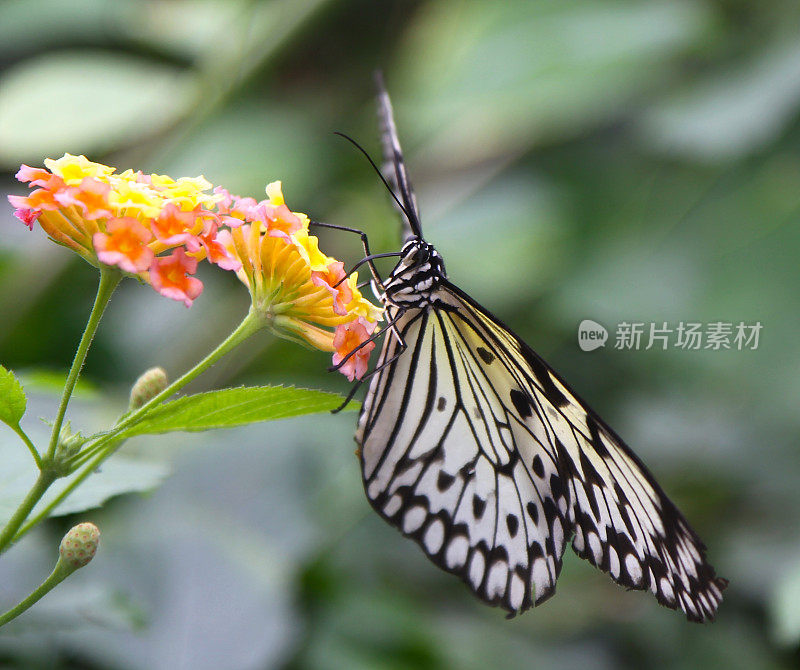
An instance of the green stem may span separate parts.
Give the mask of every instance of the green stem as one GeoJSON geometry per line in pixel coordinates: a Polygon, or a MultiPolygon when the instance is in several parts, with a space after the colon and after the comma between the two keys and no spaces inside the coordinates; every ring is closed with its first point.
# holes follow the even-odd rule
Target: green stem
{"type": "Polygon", "coordinates": [[[68,568],[61,559],[59,560],[52,572],[43,583],[26,598],[16,606],[0,616],[0,627],[4,625],[23,613],[72,573],[74,570],[68,568]]]}
{"type": "Polygon", "coordinates": [[[118,445],[112,445],[116,447],[96,454],[94,458],[87,463],[78,475],[76,475],[64,489],[52,500],[32,518],[20,528],[13,539],[16,542],[41,522],[49,517],[53,510],[57,507],[84,481],[93,473],[94,473],[101,463],[113,453],[118,445]]]}
{"type": "Polygon", "coordinates": [[[196,365],[173,383],[134,412],[126,415],[115,426],[102,436],[101,440],[105,442],[110,441],[126,429],[139,422],[152,408],[171,396],[192,381],[221,358],[256,332],[263,326],[263,320],[252,307],[247,315],[231,334],[210,353],[196,365]]]}
{"type": "Polygon", "coordinates": [[[22,428],[18,425],[12,426],[12,428],[26,445],[35,461],[38,469],[42,471],[42,459],[35,446],[22,428]]]}
{"type": "Polygon", "coordinates": [[[111,297],[122,276],[120,272],[114,268],[101,265],[100,270],[100,279],[94,303],[88,321],[77,350],[65,384],[56,418],[53,425],[50,441],[47,453],[46,460],[50,461],[54,458],[62,425],[68,404],[86,358],[87,353],[98,327],[100,320],[111,297]]]}
{"type": "MultiPolygon", "coordinates": [[[[123,443],[124,437],[120,440],[120,434],[144,418],[149,410],[184,387],[226,354],[260,329],[263,325],[263,320],[253,308],[230,335],[213,351],[195,366],[160,393],[134,412],[126,415],[113,427],[88,448],[94,455],[68,485],[34,517],[21,527],[14,537],[15,542],[43,520],[76,488],[90,475],[123,443]]],[[[81,459],[74,463],[84,462],[88,450],[83,450],[76,458],[81,459]]]]}
{"type": "Polygon", "coordinates": [[[56,478],[55,474],[49,470],[41,470],[36,481],[29,491],[25,498],[14,513],[0,534],[0,554],[4,551],[17,533],[18,530],[43,495],[56,478]]]}

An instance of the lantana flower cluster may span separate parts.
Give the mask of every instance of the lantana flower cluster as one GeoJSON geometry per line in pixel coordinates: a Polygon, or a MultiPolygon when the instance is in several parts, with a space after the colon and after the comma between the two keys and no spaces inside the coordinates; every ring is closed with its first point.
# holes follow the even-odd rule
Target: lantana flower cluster
{"type": "Polygon", "coordinates": [[[194,275],[199,261],[205,258],[225,269],[236,269],[236,263],[216,241],[217,216],[212,210],[217,201],[209,191],[213,186],[202,177],[173,179],[168,176],[126,170],[118,174],[114,168],[87,160],[84,156],[65,155],[58,160],[48,159],[44,161],[46,169],[21,166],[16,178],[35,189],[26,197],[11,195],[8,200],[16,207],[15,215],[32,229],[35,222],[56,242],[70,248],[94,266],[109,265],[140,278],[164,296],[181,301],[188,307],[202,291],[203,285],[194,275]]]}
{"type": "Polygon", "coordinates": [[[73,250],[95,267],[112,266],[151,285],[160,294],[190,306],[203,290],[202,282],[194,276],[199,262],[205,259],[223,269],[234,271],[250,292],[254,309],[274,333],[333,353],[333,362],[351,381],[364,375],[374,343],[370,340],[382,311],[364,298],[359,290],[357,273],[346,276],[343,263],[320,252],[317,238],[309,234],[309,217],[286,207],[279,180],[266,186],[267,198],[260,201],[233,195],[221,187],[214,188],[202,177],[172,179],[168,176],[117,169],[66,153],[59,160],[45,159],[45,169],[22,165],[16,177],[33,189],[28,196],[8,196],[17,217],[31,229],[37,222],[52,240],[73,250]]]}
{"type": "Polygon", "coordinates": [[[267,199],[258,202],[253,199],[236,196],[221,188],[214,189],[220,199],[218,210],[227,227],[217,236],[229,255],[240,264],[235,274],[248,287],[254,307],[266,314],[271,328],[281,335],[334,353],[333,363],[338,366],[352,351],[356,351],[339,369],[351,381],[364,375],[374,343],[368,340],[381,316],[381,310],[365,299],[359,290],[357,273],[346,275],[343,263],[321,252],[316,237],[309,234],[309,217],[303,213],[291,211],[285,204],[280,182],[273,182],[266,187],[267,199]]]}

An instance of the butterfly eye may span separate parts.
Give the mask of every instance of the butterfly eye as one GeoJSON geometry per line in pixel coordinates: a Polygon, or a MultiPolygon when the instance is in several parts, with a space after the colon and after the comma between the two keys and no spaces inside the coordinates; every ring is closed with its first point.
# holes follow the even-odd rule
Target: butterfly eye
{"type": "Polygon", "coordinates": [[[422,265],[428,262],[430,258],[430,251],[426,248],[420,248],[418,254],[417,260],[418,264],[422,265]]]}

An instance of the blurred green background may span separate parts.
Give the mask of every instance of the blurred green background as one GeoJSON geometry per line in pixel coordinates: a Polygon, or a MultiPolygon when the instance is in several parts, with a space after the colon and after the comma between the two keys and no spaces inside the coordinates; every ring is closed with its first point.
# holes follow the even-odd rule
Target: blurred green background
{"type": "MultiPolygon", "coordinates": [[[[568,550],[556,597],[513,621],[478,602],[459,581],[442,572],[368,509],[353,452],[354,413],[304,418],[231,431],[132,441],[122,455],[162,484],[148,493],[115,497],[101,509],[51,521],[0,560],[0,605],[10,607],[47,575],[61,533],[75,521],[94,520],[104,533],[98,558],[0,634],[0,666],[12,668],[170,669],[621,668],[796,668],[800,663],[800,281],[800,4],[792,0],[454,1],[289,0],[272,2],[208,0],[9,0],[0,4],[0,176],[4,193],[26,191],[12,179],[17,167],[70,151],[113,165],[178,176],[199,174],[242,195],[262,197],[265,182],[281,178],[289,205],[320,220],[364,228],[377,252],[397,249],[399,225],[383,188],[362,157],[332,132],[344,131],[378,154],[371,71],[384,68],[428,237],[444,255],[451,278],[513,327],[565,377],[645,460],[708,545],[710,561],[731,583],[715,624],[698,626],[657,605],[650,595],[625,592],[568,550]],[[761,341],[756,351],[615,350],[612,331],[620,321],[762,322],[761,341]],[[586,354],[577,347],[577,324],[589,317],[612,330],[608,346],[586,354]]],[[[203,275],[206,291],[190,310],[128,281],[114,298],[86,367],[87,385],[70,412],[76,429],[99,429],[125,405],[127,390],[140,371],[159,363],[175,377],[228,333],[247,309],[247,293],[231,275],[210,270],[203,275]]],[[[5,206],[0,239],[0,361],[22,374],[31,395],[26,427],[54,413],[55,397],[42,380],[67,368],[94,294],[96,271],[19,223],[5,206]]],[[[193,390],[240,384],[287,383],[347,392],[345,379],[325,372],[327,356],[259,336],[196,382],[193,390]]],[[[325,251],[353,263],[361,256],[357,238],[322,234],[325,251]]],[[[22,447],[0,427],[0,449],[6,465],[22,447]]]]}

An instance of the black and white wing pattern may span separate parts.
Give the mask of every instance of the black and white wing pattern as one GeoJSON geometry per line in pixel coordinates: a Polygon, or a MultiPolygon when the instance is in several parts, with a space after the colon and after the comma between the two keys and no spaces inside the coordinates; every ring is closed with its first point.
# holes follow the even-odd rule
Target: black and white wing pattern
{"type": "Polygon", "coordinates": [[[703,543],[632,451],[567,385],[542,359],[497,319],[447,280],[442,257],[423,237],[415,200],[404,164],[388,95],[379,80],[379,110],[385,159],[394,170],[389,180],[398,193],[393,196],[404,217],[404,243],[398,263],[386,281],[375,278],[388,319],[384,344],[363,405],[356,434],[366,495],[378,513],[407,536],[414,539],[438,566],[461,577],[482,600],[517,614],[553,595],[566,543],[571,540],[575,551],[625,587],[651,591],[662,605],[681,610],[693,621],[713,620],[727,584],[706,561],[703,543]]]}
{"type": "Polygon", "coordinates": [[[416,197],[407,172],[401,147],[399,142],[395,125],[391,100],[384,86],[381,72],[376,72],[375,77],[379,92],[377,101],[383,159],[384,163],[382,172],[392,192],[398,194],[403,203],[396,201],[396,205],[401,205],[400,210],[403,229],[401,238],[405,241],[416,235],[421,237],[421,227],[416,197]]]}
{"type": "Polygon", "coordinates": [[[389,305],[388,318],[399,317],[395,327],[407,346],[403,352],[397,335],[388,332],[378,365],[396,359],[374,375],[360,417],[357,433],[365,490],[370,503],[383,518],[417,542],[436,565],[461,577],[480,598],[515,615],[553,595],[565,545],[571,538],[576,552],[626,587],[651,591],[662,605],[681,610],[693,621],[713,620],[726,584],[706,561],[704,545],[640,461],[613,431],[519,338],[464,293],[443,279],[421,307],[389,305]]]}

